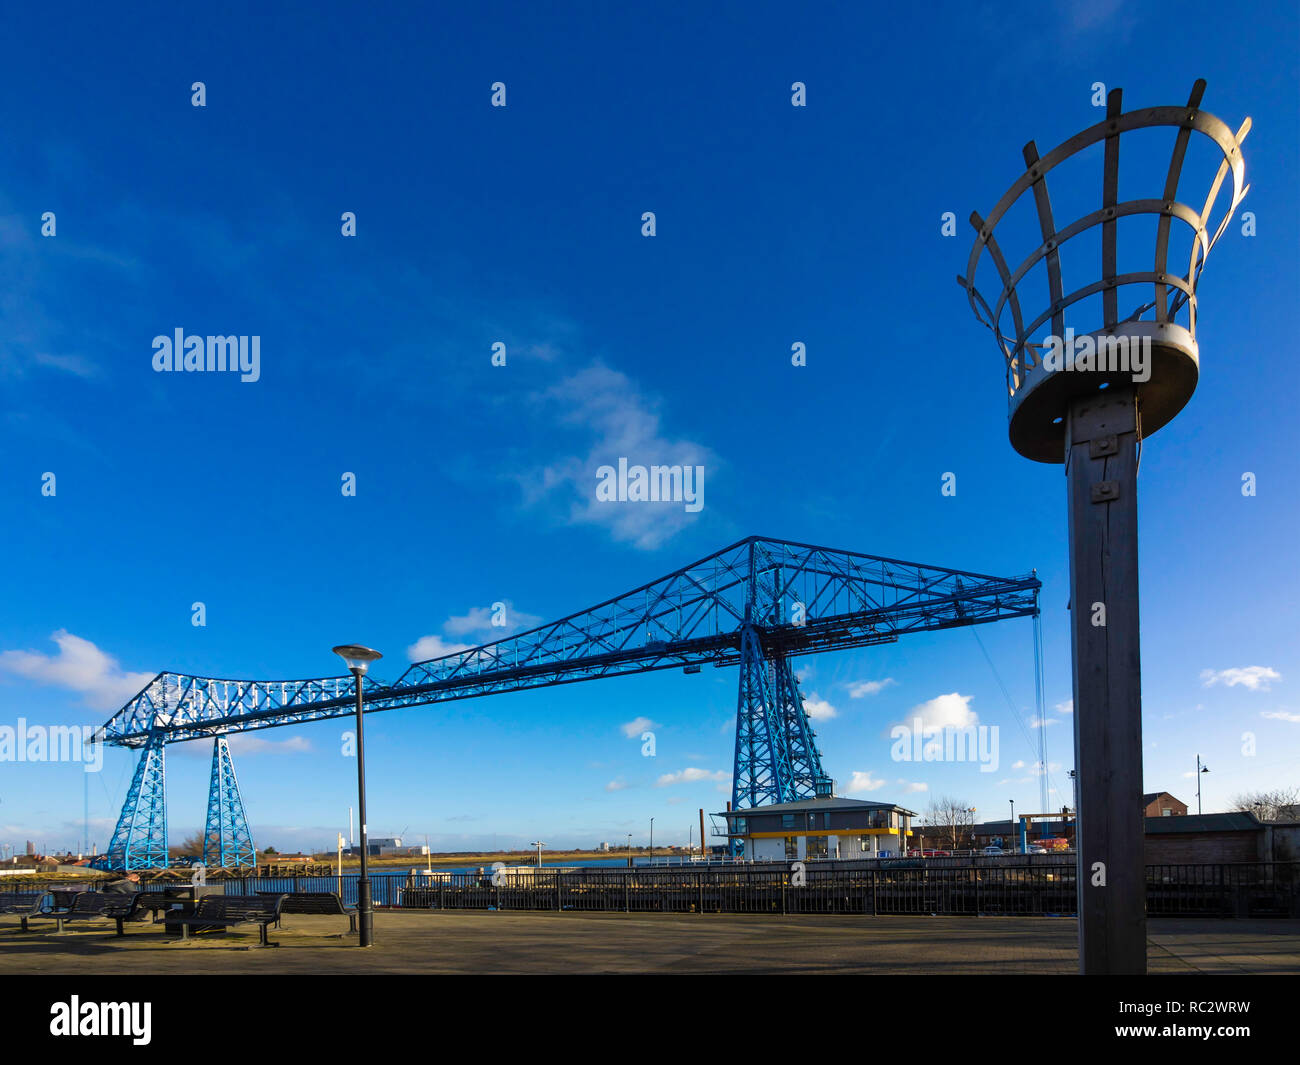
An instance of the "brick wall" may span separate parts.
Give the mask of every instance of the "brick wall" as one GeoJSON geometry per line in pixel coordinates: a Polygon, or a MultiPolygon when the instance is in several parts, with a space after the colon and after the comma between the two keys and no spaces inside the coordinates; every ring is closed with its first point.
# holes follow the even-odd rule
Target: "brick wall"
{"type": "Polygon", "coordinates": [[[1238,831],[1236,832],[1147,834],[1145,838],[1145,860],[1147,864],[1185,864],[1218,863],[1265,860],[1267,856],[1261,854],[1262,831],[1238,831]]]}

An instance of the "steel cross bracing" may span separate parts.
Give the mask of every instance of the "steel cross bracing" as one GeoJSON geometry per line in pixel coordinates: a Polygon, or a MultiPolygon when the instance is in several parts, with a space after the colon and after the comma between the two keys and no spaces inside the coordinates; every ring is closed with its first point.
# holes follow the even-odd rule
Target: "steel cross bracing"
{"type": "Polygon", "coordinates": [[[208,808],[203,841],[203,863],[207,868],[228,867],[252,867],[256,865],[255,851],[226,738],[222,735],[214,739],[208,808]]]}
{"type": "MultiPolygon", "coordinates": [[[[669,668],[741,665],[733,802],[738,808],[810,795],[823,767],[788,659],[812,653],[892,642],[904,634],[1036,615],[1039,583],[1033,575],[997,577],[785,541],[749,537],[655,581],[596,606],[498,642],[414,664],[393,684],[364,677],[366,709],[371,712],[669,668]]],[[[105,725],[105,742],[128,747],[145,747],[152,735],[173,742],[351,715],[354,711],[352,676],[266,681],[211,678],[162,672],[105,725]]]]}
{"type": "Polygon", "coordinates": [[[147,738],[110,844],[106,852],[95,864],[102,867],[121,869],[153,868],[167,866],[167,824],[165,794],[165,736],[156,730],[147,738]]]}

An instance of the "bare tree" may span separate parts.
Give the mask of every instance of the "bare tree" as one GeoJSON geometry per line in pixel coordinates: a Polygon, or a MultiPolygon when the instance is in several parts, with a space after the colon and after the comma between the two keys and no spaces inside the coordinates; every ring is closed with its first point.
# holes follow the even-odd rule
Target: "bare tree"
{"type": "Polygon", "coordinates": [[[974,810],[970,803],[950,796],[945,796],[931,802],[926,812],[923,833],[928,836],[932,836],[947,849],[961,849],[969,846],[974,810]]]}
{"type": "Polygon", "coordinates": [[[1259,820],[1268,822],[1275,821],[1300,819],[1300,788],[1292,787],[1283,787],[1264,791],[1242,793],[1232,798],[1232,810],[1254,813],[1259,820]]]}
{"type": "Polygon", "coordinates": [[[179,845],[169,849],[177,856],[198,856],[203,854],[204,846],[204,831],[197,831],[183,839],[179,845]]]}

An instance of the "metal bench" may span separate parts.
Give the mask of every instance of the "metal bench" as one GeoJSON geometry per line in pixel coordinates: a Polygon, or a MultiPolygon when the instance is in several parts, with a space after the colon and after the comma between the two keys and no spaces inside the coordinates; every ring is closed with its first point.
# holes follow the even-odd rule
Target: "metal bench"
{"type": "Polygon", "coordinates": [[[60,887],[53,887],[49,889],[52,899],[52,909],[56,911],[70,909],[77,894],[90,890],[89,885],[67,885],[60,887]]]}
{"type": "MultiPolygon", "coordinates": [[[[282,895],[284,900],[280,914],[327,915],[337,915],[348,916],[350,923],[350,933],[357,933],[357,908],[346,906],[337,892],[293,892],[282,895]]],[[[259,892],[259,895],[269,896],[277,893],[259,892]]],[[[276,924],[279,928],[280,922],[277,918],[276,924]]]]}
{"type": "Polygon", "coordinates": [[[0,916],[16,916],[20,918],[22,931],[28,931],[28,920],[34,916],[42,916],[42,906],[50,893],[43,891],[33,892],[14,892],[0,893],[0,916]]]}
{"type": "Polygon", "coordinates": [[[141,893],[139,909],[150,914],[153,923],[157,923],[160,913],[164,913],[185,902],[183,898],[167,894],[162,891],[147,891],[141,893]]]}
{"type": "Polygon", "coordinates": [[[256,923],[259,927],[259,946],[279,946],[269,941],[268,926],[278,921],[285,896],[281,893],[250,896],[209,895],[200,899],[193,914],[186,916],[173,915],[168,918],[168,925],[178,925],[181,930],[181,942],[189,942],[189,929],[194,926],[203,929],[223,928],[248,923],[256,923]]]}
{"type": "Polygon", "coordinates": [[[124,935],[124,922],[140,918],[142,893],[88,892],[80,892],[74,896],[70,907],[34,916],[54,920],[56,924],[55,934],[64,934],[66,922],[85,920],[114,920],[116,927],[116,935],[124,935]]]}

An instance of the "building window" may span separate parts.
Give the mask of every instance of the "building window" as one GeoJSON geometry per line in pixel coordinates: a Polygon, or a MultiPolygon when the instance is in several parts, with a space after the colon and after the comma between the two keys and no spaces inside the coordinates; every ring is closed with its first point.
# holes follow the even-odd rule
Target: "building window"
{"type": "Polygon", "coordinates": [[[806,857],[810,859],[825,858],[828,856],[828,840],[826,836],[809,836],[807,840],[806,857]]]}
{"type": "Polygon", "coordinates": [[[871,840],[869,836],[858,836],[861,851],[867,853],[871,852],[871,840]]]}
{"type": "Polygon", "coordinates": [[[1161,814],[1163,816],[1172,816],[1172,809],[1167,807],[1162,809],[1161,814]]]}
{"type": "Polygon", "coordinates": [[[797,837],[793,836],[787,836],[784,838],[785,852],[786,859],[798,859],[798,850],[797,837]]]}
{"type": "Polygon", "coordinates": [[[745,834],[747,831],[747,818],[736,818],[734,822],[734,827],[733,831],[738,834],[745,834]]]}
{"type": "Polygon", "coordinates": [[[793,814],[783,814],[781,826],[783,830],[792,830],[795,826],[795,819],[793,814]]]}

